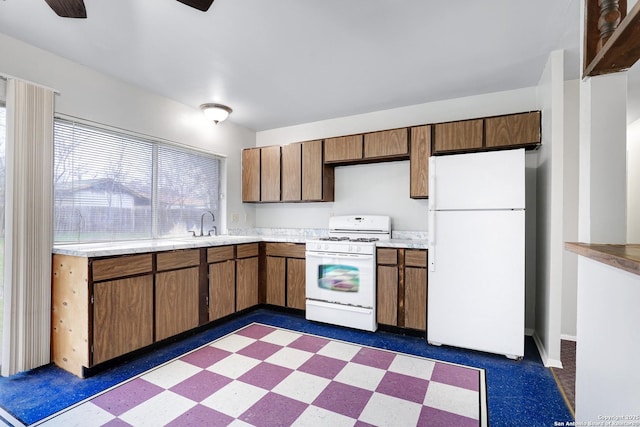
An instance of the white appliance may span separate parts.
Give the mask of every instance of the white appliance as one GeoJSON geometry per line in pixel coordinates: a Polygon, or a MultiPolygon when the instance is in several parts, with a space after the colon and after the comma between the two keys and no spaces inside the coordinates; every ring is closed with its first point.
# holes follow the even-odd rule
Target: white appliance
{"type": "Polygon", "coordinates": [[[390,238],[391,234],[390,218],[386,216],[370,215],[353,215],[349,216],[332,216],[329,221],[329,237],[306,241],[306,319],[371,331],[377,330],[376,305],[376,241],[390,238]]]}
{"type": "Polygon", "coordinates": [[[430,157],[429,169],[429,250],[427,339],[430,344],[439,345],[443,344],[505,355],[510,358],[518,359],[524,356],[525,229],[525,149],[512,150],[430,157]]]}

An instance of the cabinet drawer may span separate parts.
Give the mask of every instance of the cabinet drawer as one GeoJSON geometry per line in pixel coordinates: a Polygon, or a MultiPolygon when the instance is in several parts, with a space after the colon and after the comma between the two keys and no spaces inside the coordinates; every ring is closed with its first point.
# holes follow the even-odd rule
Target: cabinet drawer
{"type": "Polygon", "coordinates": [[[98,281],[115,278],[150,272],[152,271],[152,254],[143,254],[139,255],[124,256],[112,258],[96,260],[92,261],[92,267],[93,281],[98,281]]]}
{"type": "Polygon", "coordinates": [[[294,258],[305,258],[305,244],[285,243],[266,243],[266,256],[276,256],[294,258]]]}
{"type": "Polygon", "coordinates": [[[343,161],[358,160],[362,159],[363,149],[363,142],[362,134],[349,136],[325,139],[325,162],[338,162],[343,161]]]}
{"type": "Polygon", "coordinates": [[[397,265],[398,261],[397,254],[397,250],[388,248],[377,248],[377,264],[397,265]]]}
{"type": "Polygon", "coordinates": [[[409,155],[408,133],[407,128],[397,129],[364,134],[364,158],[387,157],[392,156],[401,157],[405,157],[409,155]]]}
{"type": "Polygon", "coordinates": [[[427,268],[427,250],[413,250],[407,249],[405,252],[405,265],[409,267],[418,267],[427,268]]]}
{"type": "Polygon", "coordinates": [[[247,244],[237,245],[236,256],[238,259],[251,257],[258,256],[259,252],[259,243],[251,243],[247,244]]]}
{"type": "Polygon", "coordinates": [[[182,250],[166,252],[161,252],[157,253],[157,267],[158,271],[170,270],[180,268],[195,266],[199,265],[200,261],[200,249],[191,249],[189,250],[182,250]]]}
{"type": "Polygon", "coordinates": [[[211,247],[207,249],[207,262],[210,263],[218,262],[235,259],[234,246],[230,245],[230,246],[211,247]]]}

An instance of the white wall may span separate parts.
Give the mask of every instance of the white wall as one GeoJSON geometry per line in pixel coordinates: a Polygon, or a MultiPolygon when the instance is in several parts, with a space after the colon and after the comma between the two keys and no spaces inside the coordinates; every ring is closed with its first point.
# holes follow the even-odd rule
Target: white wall
{"type": "Polygon", "coordinates": [[[255,146],[255,132],[232,123],[232,118],[216,127],[206,121],[197,106],[187,106],[149,92],[32,46],[0,33],[0,73],[6,74],[56,89],[61,93],[56,98],[56,113],[75,117],[171,141],[209,152],[225,156],[228,174],[226,198],[229,212],[240,212],[238,224],[229,224],[230,228],[245,226],[245,216],[250,227],[254,223],[254,206],[241,204],[241,148],[255,146]]]}
{"type": "Polygon", "coordinates": [[[627,243],[640,244],[640,119],[628,126],[627,131],[627,243]]]}
{"type": "MultiPolygon", "coordinates": [[[[564,90],[564,115],[563,196],[563,241],[568,242],[578,242],[578,201],[579,154],[579,80],[565,81],[564,90]]],[[[576,325],[577,307],[577,269],[578,257],[575,253],[563,250],[561,335],[563,339],[575,340],[577,333],[576,325]]]]}
{"type": "Polygon", "coordinates": [[[576,425],[623,425],[638,425],[638,419],[604,419],[600,417],[640,416],[640,369],[638,369],[637,356],[640,352],[640,311],[637,307],[637,303],[640,299],[640,276],[581,256],[579,256],[579,274],[580,284],[578,293],[580,313],[578,320],[579,341],[577,345],[575,406],[576,412],[576,425]]]}
{"type": "MultiPolygon", "coordinates": [[[[335,179],[335,201],[331,203],[293,204],[262,204],[256,206],[256,226],[262,227],[326,228],[329,216],[336,214],[363,213],[374,213],[390,215],[393,221],[393,229],[400,230],[427,231],[426,213],[429,205],[427,200],[413,200],[409,198],[409,161],[396,162],[364,165],[337,167],[335,179]]],[[[536,110],[536,88],[524,88],[510,91],[429,103],[322,121],[258,132],[256,138],[256,146],[277,145],[309,140],[409,126],[536,110]]]]}
{"type": "Polygon", "coordinates": [[[539,160],[537,189],[538,193],[537,261],[536,318],[534,338],[545,366],[561,366],[560,357],[560,348],[563,242],[562,226],[563,222],[563,194],[564,190],[563,177],[564,99],[564,60],[562,51],[553,51],[541,77],[538,88],[539,107],[542,111],[542,137],[544,142],[539,150],[539,160]]]}

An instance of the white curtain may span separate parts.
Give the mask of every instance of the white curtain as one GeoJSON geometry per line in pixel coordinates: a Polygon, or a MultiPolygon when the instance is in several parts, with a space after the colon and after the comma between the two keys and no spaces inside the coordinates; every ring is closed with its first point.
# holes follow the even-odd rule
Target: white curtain
{"type": "Polygon", "coordinates": [[[6,376],[47,364],[50,360],[51,278],[51,260],[53,212],[53,134],[54,94],[53,90],[9,77],[7,84],[6,202],[5,233],[5,319],[3,335],[2,376],[6,376]]]}

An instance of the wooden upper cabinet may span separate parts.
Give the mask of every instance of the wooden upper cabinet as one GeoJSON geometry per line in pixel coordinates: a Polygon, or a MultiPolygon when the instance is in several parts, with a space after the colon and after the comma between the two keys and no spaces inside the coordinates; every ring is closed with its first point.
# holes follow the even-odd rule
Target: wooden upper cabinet
{"type": "Polygon", "coordinates": [[[325,139],[325,162],[329,163],[346,162],[360,160],[363,158],[363,135],[361,134],[348,136],[325,139]]]}
{"type": "Polygon", "coordinates": [[[429,158],[431,154],[431,126],[428,125],[411,128],[410,165],[410,198],[428,198],[429,158]]]}
{"type": "Polygon", "coordinates": [[[441,152],[460,151],[474,150],[483,148],[483,119],[477,119],[475,120],[469,120],[437,124],[435,126],[434,152],[437,153],[441,152]]]}
{"type": "Polygon", "coordinates": [[[260,201],[280,201],[281,171],[281,146],[261,147],[261,165],[260,178],[261,194],[260,201]]]}
{"type": "Polygon", "coordinates": [[[244,149],[242,152],[242,198],[243,202],[256,202],[260,201],[260,164],[261,150],[258,148],[254,148],[250,149],[244,149]]]}
{"type": "Polygon", "coordinates": [[[540,111],[494,117],[485,119],[486,145],[487,148],[512,146],[533,145],[539,144],[541,140],[540,131],[540,111]]]}
{"type": "Polygon", "coordinates": [[[407,128],[395,129],[364,134],[364,158],[389,157],[395,157],[406,158],[409,154],[409,149],[408,132],[407,128]]]}
{"type": "Polygon", "coordinates": [[[301,159],[302,153],[302,143],[294,143],[282,146],[282,172],[281,176],[282,182],[282,201],[298,201],[302,200],[302,163],[301,159]]]}
{"type": "Polygon", "coordinates": [[[323,140],[315,140],[302,143],[302,200],[309,201],[333,201],[334,195],[334,178],[333,167],[323,165],[323,140]]]}

